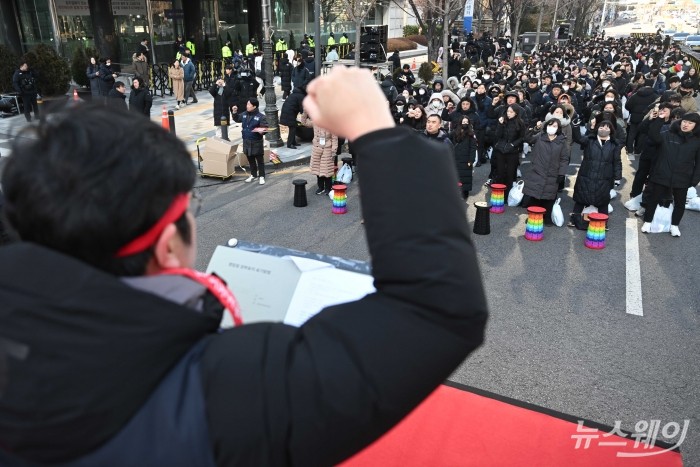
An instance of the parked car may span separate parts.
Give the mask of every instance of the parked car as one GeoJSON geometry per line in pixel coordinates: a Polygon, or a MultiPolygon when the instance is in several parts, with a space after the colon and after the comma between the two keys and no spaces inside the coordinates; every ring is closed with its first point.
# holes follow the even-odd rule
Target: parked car
{"type": "Polygon", "coordinates": [[[700,50],[700,35],[689,35],[685,40],[685,45],[691,49],[692,50],[700,50]]]}
{"type": "Polygon", "coordinates": [[[673,34],[672,39],[673,42],[684,42],[687,37],[690,36],[690,33],[680,32],[673,34]]]}

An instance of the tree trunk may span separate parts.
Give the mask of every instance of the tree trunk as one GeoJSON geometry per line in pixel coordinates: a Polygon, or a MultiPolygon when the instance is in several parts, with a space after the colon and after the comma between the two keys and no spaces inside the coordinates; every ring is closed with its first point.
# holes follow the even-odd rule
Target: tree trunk
{"type": "Polygon", "coordinates": [[[543,0],[541,6],[540,4],[540,9],[538,19],[537,27],[536,31],[537,35],[536,37],[535,48],[532,50],[537,50],[538,46],[539,46],[541,29],[543,19],[544,7],[544,0],[543,0]]]}
{"type": "Polygon", "coordinates": [[[512,53],[510,54],[510,58],[509,62],[511,66],[512,66],[517,48],[518,40],[517,40],[519,32],[521,20],[525,9],[524,4],[523,4],[517,17],[515,26],[515,30],[511,34],[512,53]]]}
{"type": "Polygon", "coordinates": [[[359,68],[360,62],[361,49],[360,45],[361,41],[361,28],[362,20],[356,18],[355,21],[356,38],[355,55],[354,65],[359,68]]]}

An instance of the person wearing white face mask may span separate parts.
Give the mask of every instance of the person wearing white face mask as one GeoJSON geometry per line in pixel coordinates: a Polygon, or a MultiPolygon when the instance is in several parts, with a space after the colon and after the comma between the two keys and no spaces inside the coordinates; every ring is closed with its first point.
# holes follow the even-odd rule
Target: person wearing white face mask
{"type": "Polygon", "coordinates": [[[546,225],[551,225],[551,212],[557,196],[558,186],[564,180],[570,159],[570,149],[565,136],[561,133],[562,125],[558,118],[553,118],[546,121],[543,127],[540,121],[536,128],[540,131],[529,138],[528,143],[532,145],[532,151],[529,156],[531,161],[528,170],[524,170],[523,177],[524,182],[523,191],[524,196],[522,204],[523,207],[534,206],[540,206],[547,210],[544,221],[546,225]]]}

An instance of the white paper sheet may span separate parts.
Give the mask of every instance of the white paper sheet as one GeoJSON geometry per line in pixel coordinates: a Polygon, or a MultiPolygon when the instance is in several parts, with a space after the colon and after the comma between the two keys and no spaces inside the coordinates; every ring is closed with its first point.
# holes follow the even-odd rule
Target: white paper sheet
{"type": "Polygon", "coordinates": [[[284,322],[290,325],[299,326],[326,307],[358,300],[375,291],[372,276],[333,268],[325,268],[304,272],[299,280],[285,317],[284,322]]]}

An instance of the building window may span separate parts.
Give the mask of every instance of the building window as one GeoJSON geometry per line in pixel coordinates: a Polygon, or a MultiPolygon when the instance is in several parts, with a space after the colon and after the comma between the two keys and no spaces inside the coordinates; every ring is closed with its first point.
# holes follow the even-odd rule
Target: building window
{"type": "Polygon", "coordinates": [[[22,38],[23,48],[27,50],[41,43],[52,45],[54,40],[53,29],[49,7],[48,0],[26,0],[28,1],[17,2],[17,10],[20,22],[20,27],[22,38]]]}
{"type": "Polygon", "coordinates": [[[61,55],[69,60],[71,60],[75,53],[80,48],[95,48],[92,20],[90,16],[74,16],[60,15],[58,19],[60,38],[60,49],[61,55]]]}
{"type": "Polygon", "coordinates": [[[218,9],[219,16],[218,33],[220,40],[224,43],[229,37],[235,48],[244,48],[249,39],[248,16],[248,0],[219,0],[218,9]]]}

